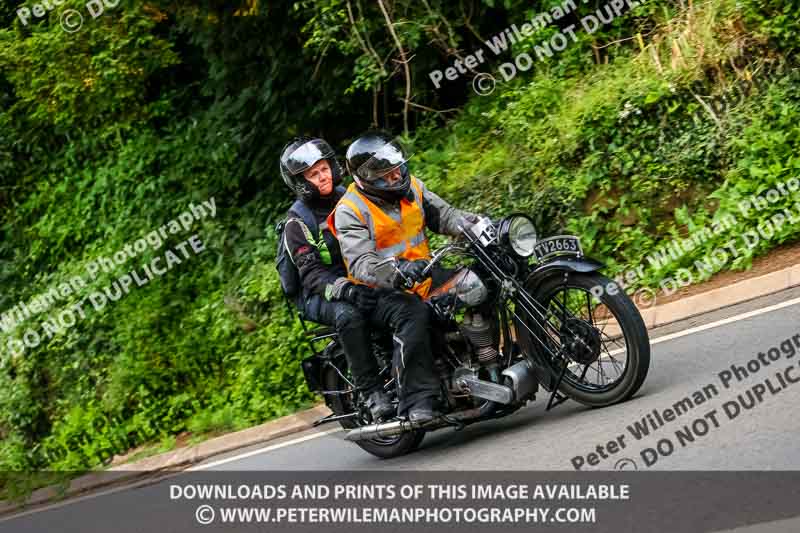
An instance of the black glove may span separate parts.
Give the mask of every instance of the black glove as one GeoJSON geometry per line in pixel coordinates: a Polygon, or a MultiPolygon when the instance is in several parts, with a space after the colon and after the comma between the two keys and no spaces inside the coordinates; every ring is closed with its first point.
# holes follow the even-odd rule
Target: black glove
{"type": "Polygon", "coordinates": [[[344,291],[342,295],[342,299],[352,304],[361,311],[367,313],[372,312],[377,304],[378,297],[376,291],[363,285],[351,284],[344,291]]]}
{"type": "Polygon", "coordinates": [[[414,283],[424,281],[423,271],[429,266],[429,261],[423,259],[411,261],[403,260],[399,261],[398,269],[402,275],[398,275],[395,279],[395,286],[398,288],[412,288],[414,283]]]}

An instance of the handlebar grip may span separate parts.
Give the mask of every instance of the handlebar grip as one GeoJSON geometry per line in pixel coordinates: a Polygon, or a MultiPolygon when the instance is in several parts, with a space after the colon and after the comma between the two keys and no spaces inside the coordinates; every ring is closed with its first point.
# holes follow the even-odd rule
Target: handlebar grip
{"type": "Polygon", "coordinates": [[[426,279],[431,276],[430,275],[431,272],[434,265],[431,261],[425,268],[422,273],[422,279],[426,279]]]}

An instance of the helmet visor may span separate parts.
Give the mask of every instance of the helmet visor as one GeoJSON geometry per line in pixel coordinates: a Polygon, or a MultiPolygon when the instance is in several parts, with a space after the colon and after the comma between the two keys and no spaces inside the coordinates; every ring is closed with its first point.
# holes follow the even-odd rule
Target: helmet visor
{"type": "Polygon", "coordinates": [[[360,177],[368,182],[375,182],[382,179],[385,175],[407,162],[409,158],[400,143],[396,141],[392,141],[387,143],[375,152],[373,156],[359,167],[357,172],[360,177]]]}
{"type": "Polygon", "coordinates": [[[290,174],[295,175],[299,174],[307,170],[320,160],[326,159],[334,157],[334,152],[328,143],[320,139],[313,139],[301,145],[291,152],[283,154],[281,161],[283,165],[287,168],[290,174]]]}

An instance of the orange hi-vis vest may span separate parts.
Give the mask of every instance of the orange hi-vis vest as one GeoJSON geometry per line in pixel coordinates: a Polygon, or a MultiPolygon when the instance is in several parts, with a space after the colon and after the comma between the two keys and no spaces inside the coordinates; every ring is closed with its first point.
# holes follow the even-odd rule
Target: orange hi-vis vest
{"type": "MultiPolygon", "coordinates": [[[[336,206],[343,204],[349,207],[364,224],[368,226],[373,240],[375,241],[377,254],[383,258],[393,257],[408,260],[431,259],[431,256],[425,231],[422,191],[419,182],[414,178],[410,178],[415,199],[411,201],[404,197],[400,202],[400,220],[395,219],[387,214],[378,206],[356,189],[355,185],[351,184],[336,206]]],[[[416,285],[410,290],[423,298],[427,297],[432,281],[430,278],[416,285]]],[[[336,210],[335,207],[327,219],[328,226],[335,236],[336,234],[334,219],[336,210]]],[[[348,271],[348,279],[358,283],[364,283],[353,278],[345,261],[348,271]]]]}

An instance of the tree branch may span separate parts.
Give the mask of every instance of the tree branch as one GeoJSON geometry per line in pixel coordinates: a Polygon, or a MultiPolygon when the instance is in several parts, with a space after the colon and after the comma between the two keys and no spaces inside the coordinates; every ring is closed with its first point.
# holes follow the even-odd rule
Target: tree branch
{"type": "Polygon", "coordinates": [[[412,102],[409,102],[409,105],[413,107],[443,115],[447,113],[452,113],[460,110],[457,108],[452,108],[443,110],[439,110],[423,105],[412,102]]]}
{"type": "Polygon", "coordinates": [[[398,49],[400,56],[400,62],[403,66],[405,73],[406,86],[405,93],[403,114],[404,130],[404,134],[407,136],[409,132],[408,123],[408,115],[411,92],[411,75],[405,51],[399,38],[394,28],[394,25],[390,17],[383,0],[378,0],[378,3],[383,13],[390,33],[398,49]]]}
{"type": "Polygon", "coordinates": [[[388,76],[384,66],[375,50],[365,42],[358,30],[357,25],[352,10],[350,0],[347,0],[347,11],[352,27],[352,29],[362,49],[367,55],[371,55],[374,59],[381,72],[382,76],[388,76]]]}
{"type": "MultiPolygon", "coordinates": [[[[379,63],[382,75],[385,77],[388,75],[384,67],[385,65],[385,59],[383,63],[379,61],[379,54],[375,50],[371,42],[368,31],[364,31],[364,38],[370,51],[379,63]]],[[[366,21],[363,11],[360,0],[356,0],[356,6],[362,19],[366,21]]]]}

